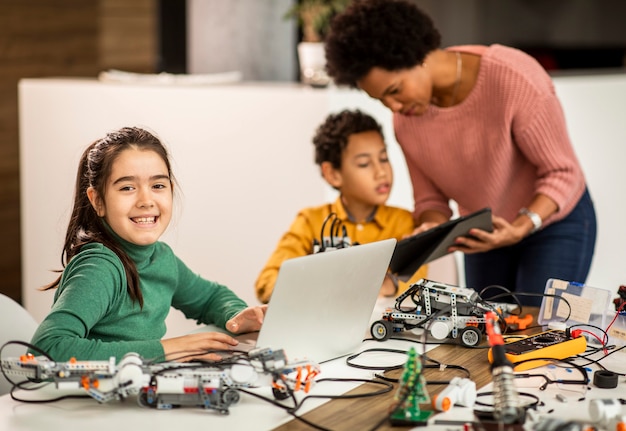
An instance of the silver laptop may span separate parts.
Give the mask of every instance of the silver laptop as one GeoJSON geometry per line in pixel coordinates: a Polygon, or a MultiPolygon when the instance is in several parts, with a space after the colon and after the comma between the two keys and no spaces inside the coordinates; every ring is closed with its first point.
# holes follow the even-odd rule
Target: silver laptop
{"type": "MultiPolygon", "coordinates": [[[[261,348],[283,349],[290,361],[306,358],[319,363],[352,353],[359,347],[367,332],[373,310],[396,244],[395,238],[286,260],[281,266],[263,324],[257,338],[255,346],[261,348]]],[[[245,344],[255,342],[240,340],[241,347],[245,350],[245,344]]]]}

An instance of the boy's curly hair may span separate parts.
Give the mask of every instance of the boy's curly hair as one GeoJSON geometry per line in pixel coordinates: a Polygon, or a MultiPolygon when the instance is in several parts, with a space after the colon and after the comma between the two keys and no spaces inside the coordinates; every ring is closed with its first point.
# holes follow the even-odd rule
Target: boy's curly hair
{"type": "Polygon", "coordinates": [[[391,71],[411,68],[422,63],[430,52],[440,47],[442,37],[429,16],[422,11],[414,4],[406,0],[356,0],[342,13],[336,16],[332,21],[329,33],[325,41],[327,71],[337,85],[346,85],[356,88],[358,80],[367,75],[372,68],[377,67],[391,71]]]}
{"type": "Polygon", "coordinates": [[[350,135],[363,132],[372,131],[376,131],[383,136],[382,127],[373,117],[358,110],[344,110],[338,113],[329,115],[323,123],[318,128],[313,139],[313,143],[315,147],[315,163],[321,166],[322,162],[330,162],[334,169],[341,169],[342,153],[347,146],[350,135]]]}

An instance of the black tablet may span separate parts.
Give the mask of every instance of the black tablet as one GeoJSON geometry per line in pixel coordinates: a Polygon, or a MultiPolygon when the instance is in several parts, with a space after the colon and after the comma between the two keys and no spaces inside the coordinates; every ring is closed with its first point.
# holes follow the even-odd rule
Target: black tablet
{"type": "Polygon", "coordinates": [[[422,233],[409,237],[398,242],[391,260],[390,267],[391,271],[401,277],[411,277],[419,267],[433,260],[448,254],[448,248],[453,245],[456,237],[467,235],[470,229],[475,228],[491,232],[493,230],[491,208],[484,208],[476,212],[450,220],[422,233]]]}

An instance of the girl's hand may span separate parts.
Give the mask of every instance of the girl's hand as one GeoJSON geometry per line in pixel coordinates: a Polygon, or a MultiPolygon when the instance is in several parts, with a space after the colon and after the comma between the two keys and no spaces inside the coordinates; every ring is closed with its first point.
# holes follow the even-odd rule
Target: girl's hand
{"type": "Polygon", "coordinates": [[[523,226],[515,226],[505,220],[503,217],[492,216],[493,228],[493,232],[489,232],[479,229],[471,229],[468,236],[461,236],[456,238],[455,245],[448,249],[449,252],[460,251],[469,254],[483,252],[502,247],[513,245],[521,241],[526,234],[527,229],[523,226]]]}
{"type": "Polygon", "coordinates": [[[264,319],[267,308],[267,305],[260,305],[262,306],[249,307],[243,310],[232,318],[226,323],[226,329],[233,333],[241,333],[255,331],[260,329],[264,319]]]}
{"type": "Polygon", "coordinates": [[[229,351],[232,347],[237,345],[238,341],[229,335],[217,332],[206,332],[191,334],[179,337],[161,340],[165,355],[165,360],[172,361],[180,361],[182,362],[199,359],[213,361],[221,360],[221,356],[215,353],[206,353],[210,351],[229,351]]]}

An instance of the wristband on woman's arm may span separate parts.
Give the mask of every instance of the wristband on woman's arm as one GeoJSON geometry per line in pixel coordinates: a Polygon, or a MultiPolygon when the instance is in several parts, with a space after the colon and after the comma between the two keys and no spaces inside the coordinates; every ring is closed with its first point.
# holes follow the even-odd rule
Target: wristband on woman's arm
{"type": "Polygon", "coordinates": [[[531,234],[536,232],[541,228],[542,224],[542,220],[540,216],[536,213],[527,209],[528,208],[521,208],[519,212],[520,215],[524,215],[528,217],[531,221],[533,225],[533,229],[531,230],[531,234]]]}

